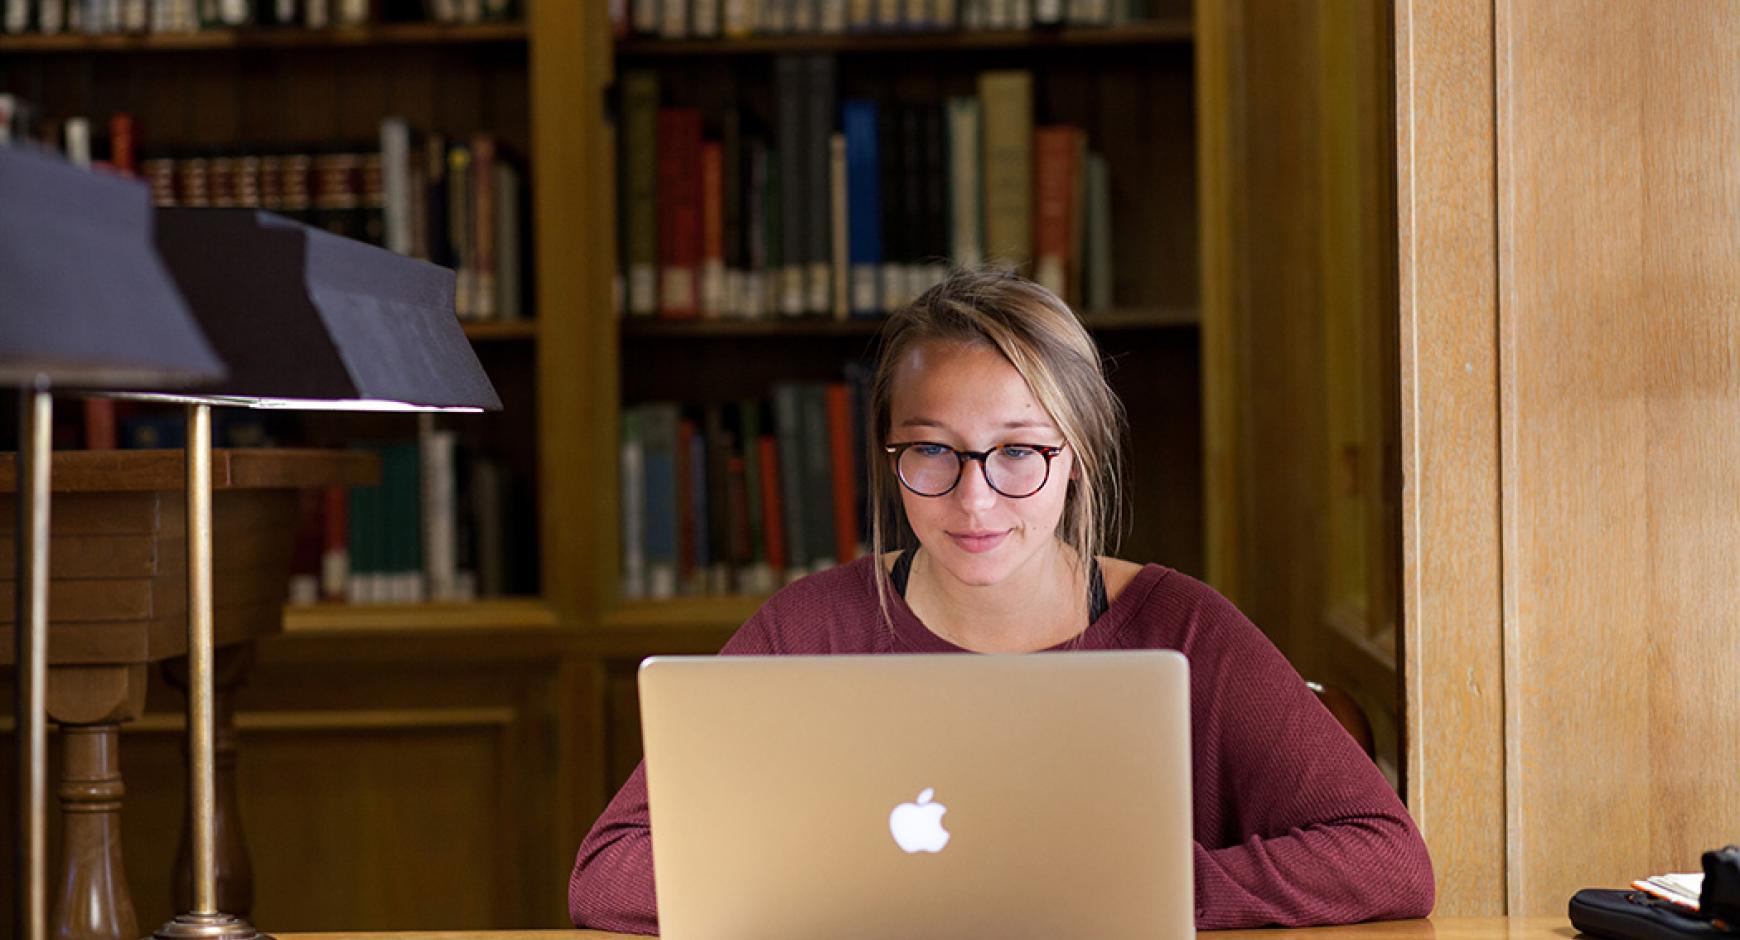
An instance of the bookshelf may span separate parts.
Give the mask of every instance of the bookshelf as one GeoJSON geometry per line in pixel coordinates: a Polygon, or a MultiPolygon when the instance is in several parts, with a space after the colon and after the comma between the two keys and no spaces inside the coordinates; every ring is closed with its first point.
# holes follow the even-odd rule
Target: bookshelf
{"type": "Polygon", "coordinates": [[[1103,27],[1074,27],[868,35],[850,34],[766,35],[724,39],[673,39],[629,38],[616,43],[615,56],[626,65],[669,57],[765,55],[775,53],[832,53],[846,55],[873,55],[894,52],[951,52],[981,50],[1015,50],[1035,52],[1058,48],[1190,45],[1194,30],[1188,16],[1103,27]]]}
{"type": "Polygon", "coordinates": [[[178,52],[239,49],[279,49],[362,48],[400,46],[447,46],[473,44],[523,44],[528,39],[524,23],[516,22],[474,24],[397,23],[356,26],[337,26],[314,30],[290,28],[258,29],[214,28],[182,33],[89,35],[71,33],[0,35],[0,52],[15,53],[87,55],[94,53],[140,52],[178,52]]]}

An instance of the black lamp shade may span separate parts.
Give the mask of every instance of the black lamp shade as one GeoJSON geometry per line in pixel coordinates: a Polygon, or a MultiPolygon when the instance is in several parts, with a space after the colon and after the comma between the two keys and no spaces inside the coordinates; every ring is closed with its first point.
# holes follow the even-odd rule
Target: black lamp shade
{"type": "Polygon", "coordinates": [[[225,376],[224,366],[204,337],[154,249],[149,189],[141,183],[76,167],[56,157],[21,146],[0,146],[0,382],[19,385],[44,379],[56,385],[95,388],[150,386],[175,388],[214,381],[225,376]]]}
{"type": "Polygon", "coordinates": [[[300,407],[404,407],[408,410],[441,409],[500,410],[501,404],[454,313],[454,272],[262,211],[178,208],[157,211],[156,244],[176,283],[217,352],[230,367],[230,379],[198,394],[237,404],[300,407]]]}

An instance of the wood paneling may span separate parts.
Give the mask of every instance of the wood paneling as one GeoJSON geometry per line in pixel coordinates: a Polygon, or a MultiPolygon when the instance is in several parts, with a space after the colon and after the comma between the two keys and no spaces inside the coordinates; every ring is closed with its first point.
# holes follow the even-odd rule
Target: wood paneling
{"type": "MultiPolygon", "coordinates": [[[[1386,459],[1394,445],[1393,399],[1394,209],[1389,81],[1391,62],[1388,4],[1367,0],[1327,3],[1218,0],[1198,4],[1203,274],[1202,354],[1204,390],[1207,575],[1269,635],[1302,673],[1320,679],[1335,662],[1331,628],[1352,626],[1353,640],[1381,649],[1394,632],[1397,529],[1386,459]]],[[[1386,671],[1340,670],[1334,679],[1363,703],[1380,729],[1380,762],[1396,767],[1398,691],[1393,666],[1386,671]]]]}
{"type": "Polygon", "coordinates": [[[1396,129],[1399,269],[1399,343],[1404,713],[1406,800],[1429,845],[1437,878],[1438,912],[1449,916],[1504,913],[1503,687],[1500,558],[1496,221],[1492,81],[1492,17],[1489,3],[1404,0],[1396,6],[1396,129]]]}
{"type": "Polygon", "coordinates": [[[1723,2],[1500,3],[1496,23],[1503,447],[1505,662],[1511,912],[1542,913],[1558,909],[1575,889],[1665,870],[1696,870],[1699,852],[1732,841],[1740,824],[1740,716],[1734,692],[1740,675],[1740,325],[1733,288],[1740,271],[1740,170],[1732,157],[1740,147],[1740,9],[1723,2]]]}

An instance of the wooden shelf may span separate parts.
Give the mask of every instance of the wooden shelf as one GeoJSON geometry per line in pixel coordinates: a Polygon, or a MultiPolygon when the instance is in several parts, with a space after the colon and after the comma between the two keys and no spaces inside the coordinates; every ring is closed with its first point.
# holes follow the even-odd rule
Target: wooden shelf
{"type": "MultiPolygon", "coordinates": [[[[660,339],[777,336],[826,336],[867,337],[877,333],[885,320],[881,318],[836,320],[818,317],[748,320],[716,319],[671,320],[654,318],[626,318],[620,321],[621,334],[627,337],[660,339]]],[[[1185,308],[1130,308],[1091,313],[1084,316],[1084,321],[1093,331],[1194,328],[1198,321],[1197,310],[1185,308]]]]}
{"type": "Polygon", "coordinates": [[[830,52],[840,54],[872,54],[894,52],[993,50],[1039,50],[1051,48],[1187,45],[1193,43],[1194,29],[1189,17],[1108,27],[1037,28],[1032,30],[928,32],[873,34],[823,34],[754,36],[744,38],[671,40],[651,38],[627,40],[617,43],[616,55],[624,60],[680,56],[748,55],[793,52],[830,52]]]}
{"type": "Polygon", "coordinates": [[[526,42],[528,33],[524,22],[451,25],[428,23],[385,24],[316,30],[288,28],[212,29],[180,33],[92,35],[75,34],[0,36],[0,53],[90,53],[285,48],[364,48],[388,46],[502,43],[526,42]]]}
{"type": "Polygon", "coordinates": [[[538,333],[537,321],[532,319],[504,322],[466,322],[461,325],[467,337],[475,343],[480,342],[523,340],[536,340],[538,333]]]}
{"type": "Polygon", "coordinates": [[[706,629],[733,630],[742,625],[767,599],[757,595],[733,595],[728,596],[678,598],[669,600],[625,602],[603,613],[600,620],[601,629],[643,631],[663,628],[683,630],[706,629]]]}
{"type": "Polygon", "coordinates": [[[397,604],[342,604],[286,605],[282,626],[286,633],[331,633],[502,630],[555,627],[558,623],[557,615],[543,600],[535,598],[502,598],[459,603],[397,604]]]}

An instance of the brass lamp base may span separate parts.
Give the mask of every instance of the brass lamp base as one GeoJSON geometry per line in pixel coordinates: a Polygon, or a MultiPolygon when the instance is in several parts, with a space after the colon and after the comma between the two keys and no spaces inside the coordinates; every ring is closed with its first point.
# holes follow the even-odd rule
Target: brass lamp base
{"type": "Polygon", "coordinates": [[[270,936],[259,932],[245,920],[229,914],[182,913],[161,927],[153,935],[153,940],[273,940],[270,936]]]}

